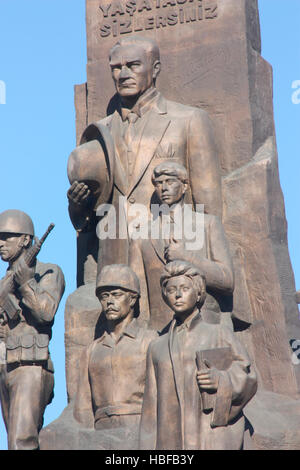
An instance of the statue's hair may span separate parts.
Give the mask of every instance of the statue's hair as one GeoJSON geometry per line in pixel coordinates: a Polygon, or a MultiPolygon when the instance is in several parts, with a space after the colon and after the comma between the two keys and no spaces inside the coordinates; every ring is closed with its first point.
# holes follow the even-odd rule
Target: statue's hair
{"type": "Polygon", "coordinates": [[[185,276],[190,279],[200,295],[203,303],[205,299],[206,295],[206,282],[205,277],[202,273],[197,267],[190,263],[186,261],[180,260],[175,260],[165,265],[164,270],[162,274],[160,279],[160,283],[162,290],[162,294],[165,301],[166,301],[166,297],[165,292],[166,286],[169,280],[175,277],[181,276],[185,276]]]}
{"type": "Polygon", "coordinates": [[[184,166],[179,163],[175,162],[171,160],[165,160],[167,161],[161,163],[154,168],[151,179],[153,185],[154,183],[155,185],[155,181],[159,176],[164,175],[172,176],[177,178],[182,182],[187,184],[189,180],[188,178],[188,174],[187,170],[184,166]]]}
{"type": "Polygon", "coordinates": [[[130,36],[122,38],[111,48],[109,56],[109,59],[111,59],[111,56],[114,49],[121,46],[130,45],[137,45],[142,47],[146,52],[146,54],[152,56],[152,60],[153,64],[156,61],[160,61],[160,55],[159,48],[157,42],[153,39],[147,38],[140,36],[132,35],[134,36],[130,36]]]}

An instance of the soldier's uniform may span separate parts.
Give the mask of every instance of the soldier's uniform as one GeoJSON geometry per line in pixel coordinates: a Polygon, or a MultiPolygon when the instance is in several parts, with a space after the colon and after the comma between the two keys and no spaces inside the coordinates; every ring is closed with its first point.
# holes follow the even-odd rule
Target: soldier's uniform
{"type": "MultiPolygon", "coordinates": [[[[2,309],[6,314],[7,322],[5,326],[6,334],[6,364],[2,365],[0,377],[0,393],[2,412],[8,434],[8,450],[28,450],[39,449],[38,435],[43,423],[43,415],[46,407],[51,401],[53,397],[54,379],[54,371],[48,348],[54,317],[65,288],[64,276],[60,268],[56,265],[37,261],[34,277],[21,286],[17,287],[2,303],[2,309]]],[[[0,223],[0,233],[5,232],[0,223]]]]}

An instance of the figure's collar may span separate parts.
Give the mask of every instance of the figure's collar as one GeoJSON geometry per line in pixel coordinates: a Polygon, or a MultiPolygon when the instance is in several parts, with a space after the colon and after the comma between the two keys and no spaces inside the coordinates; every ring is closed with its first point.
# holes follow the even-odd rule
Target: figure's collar
{"type": "Polygon", "coordinates": [[[183,323],[179,323],[175,315],[174,318],[175,322],[176,320],[176,324],[175,326],[178,332],[184,329],[191,330],[197,324],[201,321],[202,321],[202,317],[200,311],[198,310],[195,312],[186,319],[185,320],[183,323]]]}
{"type": "Polygon", "coordinates": [[[126,120],[129,113],[135,113],[138,117],[142,117],[149,109],[154,109],[160,114],[165,114],[165,107],[162,102],[160,94],[154,86],[145,92],[136,102],[132,109],[127,108],[122,105],[121,100],[119,103],[119,113],[123,121],[126,120]]]}
{"type": "Polygon", "coordinates": [[[139,326],[136,318],[132,318],[134,319],[128,324],[124,330],[123,335],[129,336],[130,337],[134,339],[137,337],[139,329],[139,326]]]}
{"type": "MultiPolygon", "coordinates": [[[[127,336],[133,339],[134,339],[138,336],[139,326],[136,318],[134,318],[125,328],[122,333],[118,341],[117,342],[121,340],[123,336],[127,336]]],[[[112,347],[116,344],[111,334],[106,329],[102,336],[99,338],[99,342],[107,346],[112,347]]]]}
{"type": "Polygon", "coordinates": [[[169,211],[170,217],[175,224],[177,220],[180,224],[181,223],[183,215],[184,205],[182,201],[179,202],[170,206],[169,207],[169,211]]]}
{"type": "Polygon", "coordinates": [[[151,216],[153,220],[156,220],[158,216],[161,219],[163,215],[166,215],[171,217],[173,222],[174,221],[178,221],[179,223],[182,221],[182,217],[184,213],[184,203],[185,202],[181,201],[168,207],[168,205],[162,202],[159,204],[164,205],[165,209],[164,213],[161,211],[158,213],[151,211],[151,216]]]}

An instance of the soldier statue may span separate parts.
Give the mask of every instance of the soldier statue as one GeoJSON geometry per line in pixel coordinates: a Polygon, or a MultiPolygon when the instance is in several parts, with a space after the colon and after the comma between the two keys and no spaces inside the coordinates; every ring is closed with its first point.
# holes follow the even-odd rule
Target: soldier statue
{"type": "Polygon", "coordinates": [[[104,449],[136,449],[138,445],[138,435],[142,405],[145,382],[146,364],[146,355],[149,344],[157,335],[154,331],[147,329],[143,323],[139,321],[139,306],[140,288],[139,281],[135,273],[127,265],[108,265],[103,268],[98,276],[97,281],[96,293],[101,303],[106,320],[105,329],[102,335],[93,342],[83,353],[81,358],[78,389],[75,399],[74,412],[75,419],[87,428],[93,428],[97,431],[99,443],[104,449]]]}
{"type": "Polygon", "coordinates": [[[63,273],[57,265],[39,262],[35,258],[41,246],[37,238],[33,247],[34,235],[34,227],[31,218],[26,214],[18,210],[8,210],[0,214],[0,256],[3,261],[8,263],[7,274],[0,280],[0,315],[1,321],[0,332],[1,340],[5,343],[6,351],[5,364],[1,366],[0,383],[0,393],[2,412],[8,434],[8,450],[35,450],[39,448],[38,434],[42,427],[45,408],[51,401],[53,397],[54,379],[54,371],[48,348],[54,317],[64,292],[65,284],[63,273]]]}

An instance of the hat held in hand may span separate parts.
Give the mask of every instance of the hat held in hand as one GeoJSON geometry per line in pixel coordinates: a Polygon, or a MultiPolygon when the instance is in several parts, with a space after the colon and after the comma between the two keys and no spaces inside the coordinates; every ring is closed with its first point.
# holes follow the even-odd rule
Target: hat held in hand
{"type": "Polygon", "coordinates": [[[76,181],[85,183],[91,191],[94,197],[95,202],[94,207],[95,211],[99,205],[107,202],[111,193],[113,185],[114,160],[115,158],[114,143],[111,134],[106,126],[97,123],[89,125],[82,136],[80,145],[71,153],[69,157],[67,171],[69,180],[71,185],[76,181]]]}

